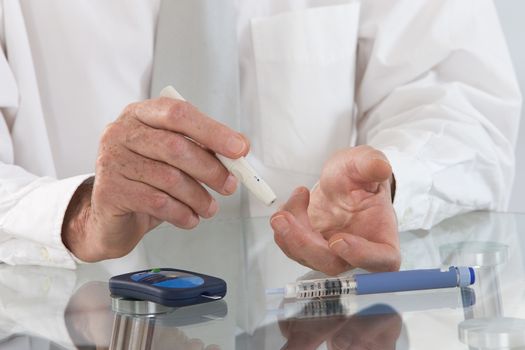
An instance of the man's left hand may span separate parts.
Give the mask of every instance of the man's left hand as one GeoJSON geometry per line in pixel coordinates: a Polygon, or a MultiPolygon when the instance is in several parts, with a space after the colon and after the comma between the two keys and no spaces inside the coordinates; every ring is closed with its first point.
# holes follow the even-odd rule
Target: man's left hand
{"type": "Polygon", "coordinates": [[[397,224],[392,202],[391,188],[393,179],[391,166],[383,153],[368,146],[360,146],[337,152],[328,160],[323,169],[319,183],[311,192],[303,187],[296,189],[284,206],[271,217],[271,224],[274,230],[276,242],[286,255],[304,265],[331,275],[335,275],[352,268],[361,268],[371,271],[394,271],[400,268],[400,253],[397,224]]]}

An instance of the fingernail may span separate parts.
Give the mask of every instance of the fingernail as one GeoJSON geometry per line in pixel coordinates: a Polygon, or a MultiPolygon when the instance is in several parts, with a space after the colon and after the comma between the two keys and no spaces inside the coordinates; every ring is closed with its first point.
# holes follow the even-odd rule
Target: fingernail
{"type": "Polygon", "coordinates": [[[218,209],[218,204],[216,200],[214,199],[212,199],[212,201],[208,209],[207,213],[207,217],[211,217],[215,215],[217,213],[218,209]]]}
{"type": "Polygon", "coordinates": [[[337,255],[342,256],[347,256],[350,252],[350,248],[351,248],[348,242],[342,238],[339,238],[329,243],[329,248],[333,250],[337,255]]]}
{"type": "Polygon", "coordinates": [[[220,345],[212,344],[210,346],[209,344],[206,348],[206,350],[220,350],[222,349],[218,346],[220,345]]]}
{"type": "Polygon", "coordinates": [[[335,240],[330,243],[329,244],[329,248],[331,248],[335,245],[339,243],[343,243],[346,244],[346,243],[343,238],[340,238],[335,240]]]}
{"type": "Polygon", "coordinates": [[[386,160],[383,158],[374,158],[374,160],[378,160],[382,162],[388,166],[391,167],[391,165],[388,160],[386,160]]]}
{"type": "Polygon", "coordinates": [[[194,347],[203,349],[205,345],[203,341],[199,339],[193,338],[194,339],[190,339],[188,342],[191,348],[195,348],[194,347]]]}
{"type": "Polygon", "coordinates": [[[234,192],[235,192],[237,185],[238,180],[237,179],[233,174],[229,174],[229,175],[227,178],[223,187],[223,189],[226,193],[230,194],[234,192]]]}
{"type": "Polygon", "coordinates": [[[226,145],[227,150],[232,153],[236,155],[242,152],[244,149],[246,145],[244,139],[239,136],[232,136],[228,141],[226,145]]]}
{"type": "Polygon", "coordinates": [[[271,220],[271,224],[274,229],[279,233],[281,234],[285,234],[288,232],[289,226],[287,219],[284,216],[280,215],[275,217],[271,220]]]}
{"type": "Polygon", "coordinates": [[[307,189],[303,187],[300,187],[296,189],[292,192],[292,196],[296,196],[297,195],[306,193],[308,191],[307,189]]]}
{"type": "Polygon", "coordinates": [[[192,215],[188,221],[187,225],[191,227],[192,227],[196,226],[199,222],[199,217],[195,215],[192,215]]]}
{"type": "Polygon", "coordinates": [[[374,156],[376,157],[372,157],[372,160],[380,160],[390,165],[390,164],[389,160],[384,158],[385,157],[378,156],[374,156]]]}

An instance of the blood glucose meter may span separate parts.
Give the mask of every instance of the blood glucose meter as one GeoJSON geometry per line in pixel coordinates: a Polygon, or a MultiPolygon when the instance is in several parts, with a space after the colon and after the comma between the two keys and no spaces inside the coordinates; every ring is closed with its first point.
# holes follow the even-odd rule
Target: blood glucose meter
{"type": "Polygon", "coordinates": [[[189,271],[167,268],[154,268],[154,269],[139,271],[116,276],[112,277],[109,281],[109,289],[113,296],[123,297],[130,299],[149,301],[169,307],[177,307],[198,304],[221,299],[225,296],[227,291],[226,282],[219,278],[189,271]]]}

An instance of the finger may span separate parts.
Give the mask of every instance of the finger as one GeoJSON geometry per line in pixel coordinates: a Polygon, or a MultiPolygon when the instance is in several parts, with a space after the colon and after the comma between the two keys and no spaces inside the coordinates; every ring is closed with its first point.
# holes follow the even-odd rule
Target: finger
{"type": "Polygon", "coordinates": [[[219,345],[213,344],[209,344],[211,345],[206,346],[205,350],[221,350],[221,347],[219,345]]]}
{"type": "Polygon", "coordinates": [[[310,227],[310,223],[308,215],[308,209],[310,197],[310,193],[308,189],[304,187],[299,187],[294,190],[288,200],[281,208],[282,211],[287,211],[291,213],[301,224],[307,226],[305,227],[310,227]]]}
{"type": "Polygon", "coordinates": [[[186,346],[185,349],[190,350],[203,350],[205,346],[204,342],[200,339],[190,339],[187,344],[187,348],[186,346]]]}
{"type": "Polygon", "coordinates": [[[172,197],[187,205],[196,213],[202,217],[207,218],[212,217],[218,211],[218,204],[203,186],[182,171],[165,163],[146,158],[130,151],[123,151],[127,153],[117,159],[125,163],[120,165],[118,171],[127,178],[134,181],[145,183],[163,192],[167,193],[172,197]]]}
{"type": "Polygon", "coordinates": [[[214,155],[182,135],[164,130],[154,129],[143,124],[138,123],[128,130],[123,141],[125,146],[130,150],[145,157],[164,162],[172,166],[181,170],[198,181],[203,183],[219,193],[227,195],[233,193],[237,186],[238,181],[222,164],[214,155]]]}
{"type": "Polygon", "coordinates": [[[347,160],[350,164],[350,172],[349,174],[354,181],[363,182],[382,182],[388,180],[392,174],[392,169],[385,155],[380,151],[368,146],[358,146],[353,149],[347,156],[352,159],[347,160]]]}
{"type": "MultiPolygon", "coordinates": [[[[358,314],[351,317],[348,328],[353,328],[354,334],[359,335],[357,343],[360,342],[366,342],[370,339],[381,339],[385,349],[395,349],[395,347],[387,345],[394,345],[400,333],[402,326],[402,319],[395,309],[383,306],[381,312],[384,313],[374,314],[375,313],[367,314],[358,314]]],[[[334,338],[342,333],[348,333],[349,329],[342,328],[334,338]]],[[[376,307],[381,307],[380,305],[376,305],[376,307]]]]}
{"type": "Polygon", "coordinates": [[[116,206],[120,207],[123,212],[128,212],[142,213],[158,219],[162,221],[166,221],[178,227],[186,229],[190,229],[196,226],[199,222],[199,217],[185,204],[173,198],[169,195],[147,184],[122,178],[118,189],[112,188],[98,188],[99,196],[102,201],[112,203],[116,206]]]}
{"type": "Polygon", "coordinates": [[[335,275],[349,269],[349,264],[332,252],[328,246],[327,241],[322,238],[319,234],[300,224],[290,212],[282,211],[275,213],[271,220],[271,225],[275,232],[274,237],[276,242],[287,256],[301,264],[331,275],[335,275]]]}
{"type": "Polygon", "coordinates": [[[327,334],[319,334],[318,330],[309,329],[305,332],[301,332],[298,329],[297,333],[294,333],[288,338],[286,344],[280,349],[293,350],[315,350],[320,348],[318,347],[326,341],[327,334]]]}
{"type": "Polygon", "coordinates": [[[400,334],[402,327],[402,318],[395,310],[388,307],[385,309],[385,305],[377,304],[369,308],[370,313],[365,312],[356,314],[350,317],[346,323],[334,334],[329,343],[329,348],[338,349],[369,349],[370,339],[375,339],[374,348],[381,349],[396,349],[396,342],[400,334]],[[376,314],[371,309],[377,307],[381,308],[380,313],[376,314]]]}
{"type": "Polygon", "coordinates": [[[243,135],[216,121],[210,118],[189,103],[184,101],[167,98],[159,98],[128,106],[127,112],[135,116],[144,123],[154,128],[168,130],[186,135],[202,145],[229,158],[237,158],[247,154],[249,149],[249,143],[243,135]]]}
{"type": "Polygon", "coordinates": [[[332,251],[351,265],[360,268],[373,272],[380,271],[395,271],[399,270],[401,259],[399,249],[389,244],[372,242],[363,237],[346,233],[339,233],[332,236],[329,241],[329,246],[332,251]]]}
{"type": "MultiPolygon", "coordinates": [[[[323,318],[315,317],[308,319],[295,319],[293,318],[278,322],[281,333],[288,341],[286,345],[283,349],[296,349],[300,350],[307,349],[318,349],[321,344],[326,340],[330,339],[345,323],[347,317],[341,316],[329,315],[329,318],[323,318]]],[[[313,303],[304,307],[307,308],[311,307],[316,308],[317,301],[311,301],[313,303]]],[[[336,299],[331,302],[336,302],[336,299]]]]}

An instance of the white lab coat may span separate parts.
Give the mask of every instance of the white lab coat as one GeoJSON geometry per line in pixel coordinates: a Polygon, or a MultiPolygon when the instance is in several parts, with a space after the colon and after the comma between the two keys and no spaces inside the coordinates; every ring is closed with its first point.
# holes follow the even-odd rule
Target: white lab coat
{"type": "MultiPolygon", "coordinates": [[[[426,228],[452,215],[476,209],[505,209],[513,178],[514,148],[521,104],[521,97],[494,6],[490,0],[367,1],[335,0],[268,0],[264,1],[238,1],[238,24],[242,129],[252,141],[251,160],[283,201],[297,185],[312,185],[317,180],[324,160],[338,148],[366,143],[383,151],[392,163],[397,182],[395,205],[400,230],[426,228]]],[[[93,170],[98,138],[105,125],[116,118],[126,103],[148,97],[158,1],[132,0],[73,2],[22,0],[0,0],[0,37],[4,54],[0,56],[0,197],[0,260],[12,264],[38,264],[74,267],[74,261],[61,242],[60,232],[63,215],[73,191],[93,170]]],[[[249,198],[250,215],[270,214],[249,198]]]]}

